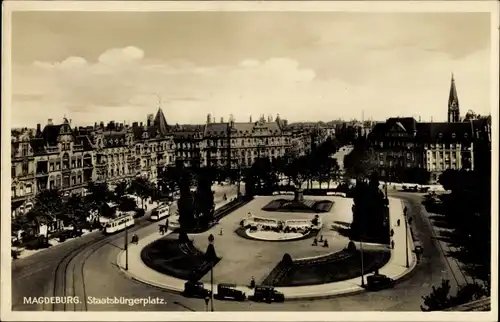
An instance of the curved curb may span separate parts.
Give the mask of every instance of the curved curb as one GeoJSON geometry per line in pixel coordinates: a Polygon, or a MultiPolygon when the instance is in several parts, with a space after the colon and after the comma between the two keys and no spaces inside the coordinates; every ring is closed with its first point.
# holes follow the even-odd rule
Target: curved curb
{"type": "MultiPolygon", "coordinates": [[[[294,301],[311,300],[324,299],[357,295],[368,291],[357,285],[350,289],[346,289],[330,292],[332,293],[314,294],[305,294],[297,296],[285,296],[285,301],[294,301]]],[[[123,275],[128,278],[137,282],[153,287],[157,289],[171,292],[177,294],[182,294],[183,290],[173,286],[163,284],[159,284],[141,278],[136,276],[123,268],[121,264],[121,259],[124,251],[120,251],[117,256],[117,260],[116,264],[123,275]]],[[[394,284],[397,284],[406,280],[411,277],[412,273],[417,266],[418,262],[414,253],[412,253],[412,260],[409,268],[399,275],[393,278],[394,284]]],[[[250,292],[254,289],[251,289],[246,286],[239,286],[239,288],[243,289],[247,292],[250,292]]],[[[278,291],[281,288],[277,287],[278,291]]],[[[360,278],[360,276],[355,278],[360,278]]]]}
{"type": "MultiPolygon", "coordinates": [[[[295,296],[291,295],[287,296],[285,293],[285,301],[292,301],[309,300],[333,298],[338,297],[355,295],[368,291],[356,283],[352,283],[352,287],[339,290],[333,290],[329,292],[304,294],[300,294],[295,296]]],[[[135,281],[163,290],[169,291],[180,295],[184,290],[173,286],[148,281],[136,276],[123,268],[122,262],[122,258],[125,251],[123,250],[117,254],[116,264],[122,273],[127,277],[135,281]]],[[[411,260],[409,268],[405,269],[402,273],[394,277],[388,276],[393,279],[394,284],[400,283],[410,278],[419,262],[416,255],[413,251],[408,250],[409,254],[411,254],[411,260]]],[[[243,289],[247,292],[253,291],[247,286],[237,286],[238,289],[243,289]]],[[[293,287],[275,287],[279,291],[283,291],[284,288],[295,288],[293,287]]],[[[410,239],[408,245],[412,250],[413,240],[410,239]]],[[[350,281],[348,280],[320,285],[325,285],[345,282],[350,281]]],[[[362,278],[360,276],[350,279],[350,280],[362,278]]],[[[320,255],[320,257],[329,256],[328,255],[320,255]]],[[[364,278],[370,275],[367,273],[364,278]]],[[[314,286],[309,286],[313,289],[314,289],[314,286]]]]}

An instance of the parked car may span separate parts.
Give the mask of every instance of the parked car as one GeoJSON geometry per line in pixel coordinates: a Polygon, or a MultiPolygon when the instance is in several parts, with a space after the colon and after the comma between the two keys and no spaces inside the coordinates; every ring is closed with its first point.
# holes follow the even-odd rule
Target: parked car
{"type": "Polygon", "coordinates": [[[387,275],[379,274],[373,274],[375,275],[368,276],[367,279],[367,284],[366,289],[370,291],[376,291],[392,287],[394,283],[393,279],[386,276],[387,275]]]}
{"type": "Polygon", "coordinates": [[[268,286],[256,286],[254,292],[253,300],[254,300],[258,302],[284,302],[285,299],[284,294],[276,290],[272,287],[268,286]]]}
{"type": "Polygon", "coordinates": [[[195,297],[204,298],[208,296],[209,298],[211,295],[211,291],[204,288],[204,284],[202,282],[196,281],[188,281],[184,284],[184,288],[183,295],[189,297],[195,297]]]}
{"type": "Polygon", "coordinates": [[[417,254],[421,254],[423,251],[423,247],[420,241],[418,241],[418,240],[414,242],[414,252],[417,254]]]}
{"type": "Polygon", "coordinates": [[[230,299],[238,301],[244,301],[246,298],[246,294],[242,291],[235,289],[236,285],[232,284],[220,283],[222,284],[218,284],[217,289],[217,294],[213,296],[219,299],[230,299]]]}

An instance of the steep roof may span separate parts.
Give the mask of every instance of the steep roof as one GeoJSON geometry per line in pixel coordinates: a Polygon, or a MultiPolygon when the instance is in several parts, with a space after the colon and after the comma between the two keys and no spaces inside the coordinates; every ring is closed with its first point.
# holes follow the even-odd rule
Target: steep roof
{"type": "Polygon", "coordinates": [[[204,134],[205,137],[223,137],[227,136],[227,132],[229,124],[227,123],[209,123],[205,125],[204,134]]]}
{"type": "Polygon", "coordinates": [[[168,134],[169,130],[169,127],[163,112],[161,108],[159,108],[153,122],[154,126],[156,127],[160,134],[164,136],[168,134]]]}

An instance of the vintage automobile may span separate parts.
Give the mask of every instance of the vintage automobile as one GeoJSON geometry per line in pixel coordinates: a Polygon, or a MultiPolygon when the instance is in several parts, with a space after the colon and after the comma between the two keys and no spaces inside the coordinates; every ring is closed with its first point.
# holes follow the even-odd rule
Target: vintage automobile
{"type": "Polygon", "coordinates": [[[416,240],[415,242],[414,240],[414,252],[417,254],[421,254],[423,251],[423,247],[420,241],[416,240]]]}
{"type": "Polygon", "coordinates": [[[256,286],[254,292],[253,300],[259,302],[284,302],[285,298],[283,293],[276,291],[273,287],[269,286],[256,286]]]}
{"type": "Polygon", "coordinates": [[[220,299],[230,299],[238,301],[244,301],[246,298],[246,294],[242,291],[235,289],[236,285],[232,284],[220,283],[222,284],[218,284],[217,289],[217,294],[214,295],[215,298],[220,299]]]}
{"type": "Polygon", "coordinates": [[[198,281],[188,281],[184,284],[184,288],[183,295],[187,297],[191,297],[204,298],[208,296],[209,298],[211,295],[211,291],[204,288],[204,284],[202,282],[198,281]]]}
{"type": "Polygon", "coordinates": [[[370,291],[376,291],[388,288],[390,288],[394,285],[394,281],[390,278],[385,275],[381,274],[375,274],[367,277],[367,282],[366,289],[370,291]]]}

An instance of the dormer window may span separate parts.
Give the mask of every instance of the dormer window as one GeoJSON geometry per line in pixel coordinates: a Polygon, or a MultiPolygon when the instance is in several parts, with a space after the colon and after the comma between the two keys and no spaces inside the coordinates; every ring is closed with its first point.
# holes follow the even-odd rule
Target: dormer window
{"type": "Polygon", "coordinates": [[[443,138],[443,134],[441,133],[439,133],[438,136],[441,140],[443,138]]]}
{"type": "Polygon", "coordinates": [[[452,133],[452,138],[456,138],[456,134],[454,133],[452,133]]]}
{"type": "Polygon", "coordinates": [[[468,137],[468,133],[464,133],[464,138],[467,138],[468,137]]]}

